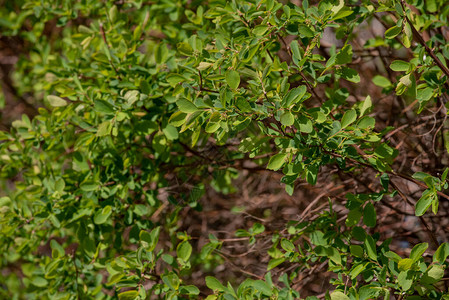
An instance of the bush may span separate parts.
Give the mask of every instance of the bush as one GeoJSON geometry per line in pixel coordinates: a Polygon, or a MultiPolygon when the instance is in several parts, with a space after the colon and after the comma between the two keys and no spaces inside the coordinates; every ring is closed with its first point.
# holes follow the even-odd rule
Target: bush
{"type": "Polygon", "coordinates": [[[2,86],[3,128],[0,134],[1,175],[3,190],[0,200],[0,297],[16,299],[194,299],[198,298],[217,299],[350,299],[449,299],[444,279],[449,248],[444,230],[447,226],[448,151],[449,140],[447,114],[449,54],[447,20],[449,9],[443,0],[322,1],[226,0],[94,1],[17,1],[5,1],[0,7],[2,86]],[[216,198],[242,197],[251,179],[281,198],[253,214],[237,204],[218,205],[216,198]],[[216,208],[221,219],[211,231],[201,229],[216,208]],[[224,233],[227,220],[238,219],[242,227],[224,233]],[[287,220],[275,208],[288,206],[296,213],[287,220]],[[273,187],[279,178],[286,193],[273,187]],[[265,173],[265,181],[256,181],[265,173]]]}

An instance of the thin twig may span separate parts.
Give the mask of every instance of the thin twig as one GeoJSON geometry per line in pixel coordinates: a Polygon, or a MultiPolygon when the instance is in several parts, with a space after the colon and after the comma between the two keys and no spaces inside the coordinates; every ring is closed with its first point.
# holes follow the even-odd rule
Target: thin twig
{"type": "MultiPolygon", "coordinates": [[[[106,34],[102,23],[100,23],[100,29],[104,43],[105,43],[108,49],[109,55],[111,56],[110,46],[107,40],[106,34]]],[[[108,59],[110,64],[114,70],[117,75],[119,79],[121,79],[118,69],[117,69],[112,60],[113,59],[108,59]]]]}
{"type": "MultiPolygon", "coordinates": [[[[421,222],[424,226],[429,236],[435,247],[437,247],[440,245],[439,244],[436,237],[434,233],[430,228],[430,227],[425,219],[421,216],[419,216],[419,218],[421,222]]],[[[389,183],[398,193],[404,201],[413,207],[415,206],[413,202],[402,192],[394,182],[390,180],[389,183]]]]}
{"type": "Polygon", "coordinates": [[[203,80],[202,75],[200,70],[198,70],[199,78],[200,79],[199,86],[199,90],[202,91],[214,93],[220,93],[217,91],[211,90],[207,88],[204,88],[203,85],[203,80]]]}

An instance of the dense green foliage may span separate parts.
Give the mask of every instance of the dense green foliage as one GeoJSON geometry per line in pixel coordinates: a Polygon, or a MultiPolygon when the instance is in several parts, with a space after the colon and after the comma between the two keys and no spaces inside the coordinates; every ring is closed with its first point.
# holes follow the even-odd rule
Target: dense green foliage
{"type": "MultiPolygon", "coordinates": [[[[22,48],[30,49],[14,66],[13,78],[19,95],[30,95],[39,111],[31,118],[26,115],[12,123],[10,130],[0,132],[0,162],[3,193],[0,205],[0,297],[15,299],[158,299],[295,299],[301,296],[290,284],[316,262],[327,263],[334,287],[322,297],[333,299],[413,298],[449,299],[449,294],[439,284],[448,265],[449,244],[442,242],[435,254],[424,256],[429,246],[425,241],[414,246],[405,259],[389,249],[391,240],[381,240],[375,229],[378,222],[376,205],[386,197],[408,197],[390,180],[394,175],[419,187],[422,193],[414,208],[416,216],[438,213],[439,201],[447,201],[448,169],[402,174],[393,167],[399,151],[390,144],[386,135],[396,128],[376,126],[376,116],[371,113],[377,100],[362,87],[372,80],[387,95],[395,95],[410,103],[417,100],[416,115],[439,102],[447,104],[449,45],[439,30],[447,24],[449,9],[443,0],[381,1],[330,0],[290,3],[271,0],[152,1],[118,1],[25,0],[4,2],[0,7],[0,29],[3,37],[19,39],[22,48]],[[266,276],[228,284],[206,274],[222,262],[219,250],[223,242],[212,234],[200,252],[193,245],[192,237],[182,231],[179,213],[184,209],[202,211],[202,196],[208,188],[227,195],[240,189],[233,181],[244,170],[251,172],[264,168],[284,174],[281,181],[290,196],[300,180],[315,185],[321,169],[332,164],[353,178],[364,172],[372,172],[373,190],[362,193],[348,193],[343,224],[329,199],[329,207],[308,220],[285,220],[284,228],[272,233],[259,223],[236,231],[236,237],[247,237],[250,245],[263,235],[272,236],[266,276]],[[368,39],[363,49],[408,50],[411,58],[396,59],[376,76],[367,79],[357,67],[354,39],[359,29],[379,18],[388,28],[384,35],[368,39]],[[338,43],[330,47],[327,56],[319,51],[325,32],[332,33],[338,43]],[[190,283],[193,268],[204,271],[203,287],[190,283]],[[296,266],[283,274],[271,273],[282,264],[296,266]],[[425,42],[420,33],[431,33],[425,42]],[[355,88],[363,98],[352,95],[355,88]]],[[[447,147],[449,135],[442,135],[447,147]]]]}

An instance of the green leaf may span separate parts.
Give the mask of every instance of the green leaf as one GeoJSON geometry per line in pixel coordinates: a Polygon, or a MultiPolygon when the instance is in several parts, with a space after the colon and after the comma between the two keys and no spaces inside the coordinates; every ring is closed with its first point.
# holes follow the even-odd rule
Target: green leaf
{"type": "Polygon", "coordinates": [[[326,253],[330,260],[339,265],[341,265],[341,255],[339,251],[334,247],[327,247],[326,249],[326,253]]]}
{"type": "Polygon", "coordinates": [[[327,120],[326,116],[323,112],[319,111],[314,111],[309,114],[313,117],[313,120],[317,123],[323,123],[327,120]]]}
{"type": "Polygon", "coordinates": [[[292,89],[287,93],[282,102],[282,106],[286,108],[288,108],[301,100],[305,94],[307,90],[306,86],[303,85],[296,88],[292,89]]]}
{"type": "Polygon", "coordinates": [[[212,66],[214,65],[212,63],[204,62],[200,62],[197,68],[198,70],[202,71],[207,69],[212,66]]]}
{"type": "Polygon", "coordinates": [[[180,111],[186,113],[192,113],[200,110],[195,106],[195,104],[188,100],[184,98],[182,98],[177,101],[176,102],[177,105],[180,111]]]}
{"type": "Polygon", "coordinates": [[[163,261],[170,265],[172,265],[176,262],[175,261],[174,257],[169,254],[163,254],[162,257],[163,261]]]}
{"type": "Polygon", "coordinates": [[[141,243],[144,248],[149,248],[149,247],[152,243],[152,239],[150,233],[144,230],[141,230],[139,234],[140,243],[141,243]]]}
{"type": "Polygon", "coordinates": [[[398,155],[398,150],[394,148],[391,147],[385,143],[381,143],[378,147],[377,146],[374,153],[380,158],[381,158],[390,163],[392,163],[394,158],[398,155]]]}
{"type": "Polygon", "coordinates": [[[177,247],[177,254],[178,258],[180,258],[185,261],[188,261],[191,255],[192,251],[192,247],[188,241],[182,241],[177,247]]]}
{"type": "Polygon", "coordinates": [[[441,176],[441,181],[444,183],[446,180],[447,176],[449,172],[449,167],[446,167],[441,176]]]}
{"type": "Polygon", "coordinates": [[[371,109],[372,105],[371,96],[370,98],[369,94],[363,102],[361,107],[360,108],[360,116],[364,116],[366,112],[367,112],[371,109]]]}
{"type": "Polygon", "coordinates": [[[301,60],[301,55],[299,46],[298,41],[294,40],[293,40],[290,45],[291,51],[292,51],[293,59],[296,59],[297,61],[301,60]]]}
{"type": "Polygon", "coordinates": [[[330,295],[330,299],[333,300],[350,300],[350,298],[342,292],[337,290],[333,292],[330,295]]]}
{"type": "Polygon", "coordinates": [[[273,170],[275,171],[281,168],[285,162],[287,155],[286,153],[279,153],[271,157],[267,166],[267,169],[273,170]]]}
{"type": "Polygon", "coordinates": [[[428,174],[423,172],[415,172],[412,176],[413,178],[421,181],[426,182],[427,179],[431,177],[432,176],[428,174]]]}
{"type": "Polygon", "coordinates": [[[281,264],[285,261],[285,258],[283,257],[279,258],[275,258],[270,260],[267,267],[267,271],[268,271],[276,267],[281,264]]]}
{"type": "Polygon", "coordinates": [[[81,190],[88,192],[90,191],[94,191],[98,189],[98,184],[96,182],[90,181],[86,181],[88,182],[83,182],[80,186],[81,190]]]}
{"type": "Polygon", "coordinates": [[[414,262],[412,259],[408,258],[403,258],[405,259],[401,259],[398,264],[398,269],[401,271],[405,271],[409,270],[412,266],[414,262]]]}
{"type": "Polygon", "coordinates": [[[269,28],[267,25],[260,25],[256,26],[253,30],[253,34],[257,36],[261,36],[264,35],[269,28]]]}
{"type": "Polygon", "coordinates": [[[341,131],[341,123],[337,120],[332,123],[332,128],[330,132],[329,133],[329,137],[331,137],[335,135],[341,131]]]}
{"type": "Polygon", "coordinates": [[[340,9],[336,15],[332,18],[332,20],[336,20],[341,19],[353,14],[354,12],[353,10],[343,7],[345,8],[340,9]]]}
{"type": "Polygon", "coordinates": [[[42,277],[38,276],[34,277],[33,277],[31,281],[32,284],[37,287],[46,287],[48,285],[48,281],[42,277]]]}
{"type": "Polygon", "coordinates": [[[281,115],[280,120],[281,124],[285,126],[290,126],[294,124],[294,118],[293,114],[289,111],[286,111],[281,115]]]}
{"type": "Polygon", "coordinates": [[[366,226],[371,227],[375,227],[376,225],[377,216],[376,211],[374,205],[370,202],[368,202],[365,207],[364,209],[363,216],[363,221],[366,226]]]}
{"type": "Polygon", "coordinates": [[[398,262],[402,260],[402,259],[399,255],[394,252],[390,251],[388,251],[383,255],[388,258],[395,262],[400,263],[398,262]]]}
{"type": "Polygon", "coordinates": [[[167,45],[164,43],[160,43],[156,50],[155,55],[155,59],[157,64],[161,64],[165,63],[168,57],[169,50],[168,49],[167,45]]]}
{"type": "Polygon", "coordinates": [[[3,206],[8,206],[12,203],[10,198],[6,196],[2,197],[0,197],[0,208],[5,207],[3,206]]]}
{"type": "Polygon", "coordinates": [[[133,300],[137,298],[139,294],[140,293],[136,290],[130,290],[118,294],[118,298],[121,300],[133,300]]]}
{"type": "Polygon", "coordinates": [[[319,230],[315,230],[310,234],[310,238],[312,243],[317,246],[326,246],[328,245],[328,241],[324,238],[324,234],[323,232],[319,230]]]}
{"type": "Polygon", "coordinates": [[[313,125],[310,119],[302,115],[298,117],[299,129],[301,132],[306,133],[311,133],[313,130],[313,125]]]}
{"type": "MultiPolygon", "coordinates": [[[[359,295],[359,300],[363,300],[378,299],[380,293],[384,291],[382,287],[375,286],[371,285],[367,285],[360,287],[358,291],[359,295]]],[[[387,300],[390,298],[388,297],[386,300],[387,300]]]]}
{"type": "Polygon", "coordinates": [[[430,87],[425,87],[427,88],[417,90],[417,94],[416,97],[420,102],[424,102],[430,100],[432,97],[434,93],[434,89],[430,87]]]}
{"type": "Polygon", "coordinates": [[[93,30],[88,27],[84,25],[80,25],[78,28],[78,29],[80,33],[89,34],[93,34],[94,32],[93,30]]]}
{"type": "Polygon", "coordinates": [[[142,82],[141,80],[140,87],[140,92],[145,95],[149,95],[151,91],[151,87],[149,83],[145,80],[143,80],[142,82]]]}
{"type": "Polygon", "coordinates": [[[127,102],[129,105],[133,105],[134,103],[140,99],[140,94],[138,90],[128,90],[123,97],[127,102]]]}
{"type": "Polygon", "coordinates": [[[97,112],[108,114],[113,114],[114,112],[113,106],[109,103],[103,100],[94,100],[94,107],[97,112]]]}
{"type": "Polygon", "coordinates": [[[348,67],[342,67],[337,73],[343,78],[351,82],[358,83],[360,82],[360,77],[356,70],[352,69],[348,67]]]}
{"type": "Polygon", "coordinates": [[[181,126],[186,122],[188,114],[187,116],[187,114],[180,111],[176,111],[178,112],[173,113],[169,120],[169,123],[174,126],[176,127],[180,127],[181,126]]]}
{"type": "Polygon", "coordinates": [[[348,214],[345,222],[346,226],[350,227],[353,226],[357,225],[358,221],[359,222],[362,215],[362,213],[359,208],[354,209],[350,210],[348,214]]]}
{"type": "Polygon", "coordinates": [[[160,227],[156,227],[150,232],[143,230],[140,231],[139,236],[140,242],[145,249],[150,252],[154,250],[157,244],[159,237],[160,231],[160,227]]]}
{"type": "Polygon", "coordinates": [[[234,70],[228,70],[225,75],[225,78],[227,83],[231,89],[237,89],[240,83],[240,76],[238,72],[234,70]]]}
{"type": "Polygon", "coordinates": [[[167,81],[172,87],[176,87],[179,83],[185,82],[187,79],[183,76],[179,74],[173,73],[171,74],[169,74],[166,78],[167,81]]]}
{"type": "Polygon", "coordinates": [[[269,284],[261,280],[257,280],[252,283],[252,284],[255,289],[255,290],[259,291],[263,294],[269,297],[273,294],[272,289],[269,284]]]}
{"type": "Polygon", "coordinates": [[[373,77],[372,80],[374,84],[380,87],[386,88],[392,86],[392,84],[389,79],[385,77],[380,75],[377,75],[373,77]]]}
{"type": "Polygon", "coordinates": [[[388,39],[392,39],[402,32],[402,27],[396,26],[394,26],[385,31],[385,38],[388,39]]]}
{"type": "Polygon", "coordinates": [[[210,289],[214,291],[217,291],[222,292],[226,290],[225,286],[222,285],[220,281],[219,281],[214,277],[210,276],[206,276],[205,280],[206,282],[206,286],[210,289]]]}
{"type": "Polygon", "coordinates": [[[218,112],[214,112],[210,117],[205,129],[207,133],[212,133],[218,130],[220,127],[221,114],[218,112]]]}
{"type": "Polygon", "coordinates": [[[367,235],[366,234],[364,243],[366,252],[368,256],[368,257],[375,261],[377,261],[377,254],[376,245],[374,239],[369,235],[367,235]]]}
{"type": "MultiPolygon", "coordinates": [[[[399,82],[398,87],[400,87],[400,83],[401,84],[406,87],[411,87],[412,85],[412,81],[411,74],[408,74],[404,76],[399,79],[399,82]]],[[[402,92],[401,93],[402,95],[402,92]]]]}
{"type": "Polygon", "coordinates": [[[411,251],[410,255],[410,259],[411,259],[415,262],[419,260],[428,248],[428,243],[422,243],[415,245],[411,251]]]}
{"type": "Polygon", "coordinates": [[[309,184],[314,185],[316,184],[318,172],[319,171],[319,167],[316,165],[312,165],[308,167],[306,171],[306,179],[309,184]]]}
{"type": "Polygon", "coordinates": [[[361,263],[354,265],[349,273],[349,275],[351,279],[355,279],[358,275],[366,269],[366,264],[362,263],[361,263]]]}
{"type": "Polygon", "coordinates": [[[61,178],[60,178],[55,181],[55,191],[57,191],[61,193],[64,191],[65,185],[65,181],[61,178]]]}
{"type": "Polygon", "coordinates": [[[285,14],[287,19],[289,19],[291,14],[291,10],[286,4],[284,7],[283,5],[283,10],[285,14]]]}
{"type": "Polygon", "coordinates": [[[336,61],[334,62],[338,65],[342,65],[347,64],[352,62],[352,57],[353,53],[352,50],[352,46],[349,44],[347,44],[340,50],[336,56],[336,61]]]}
{"type": "Polygon", "coordinates": [[[254,223],[253,227],[250,229],[254,236],[255,235],[260,234],[264,232],[265,230],[265,226],[259,223],[254,223]]]}
{"type": "Polygon", "coordinates": [[[213,122],[209,121],[206,126],[205,131],[208,133],[213,133],[215,132],[221,127],[220,122],[213,122]]]}
{"type": "Polygon", "coordinates": [[[110,134],[112,129],[112,125],[111,121],[108,120],[103,122],[98,126],[97,135],[98,136],[100,137],[105,136],[110,134]]]}
{"type": "Polygon", "coordinates": [[[431,205],[433,200],[433,195],[432,193],[429,189],[424,191],[421,197],[418,201],[415,206],[415,215],[418,216],[422,216],[428,210],[431,205]]]}
{"type": "Polygon", "coordinates": [[[162,130],[164,134],[167,138],[168,140],[172,141],[178,139],[179,135],[178,130],[172,125],[169,124],[163,129],[162,130]]]}
{"type": "Polygon", "coordinates": [[[445,271],[443,267],[439,265],[431,265],[421,278],[421,282],[427,284],[434,284],[441,280],[443,278],[444,274],[445,271]]]}
{"type": "Polygon", "coordinates": [[[238,99],[237,97],[236,103],[237,107],[243,112],[249,112],[253,111],[253,110],[247,99],[242,98],[244,97],[239,97],[238,99]]]}
{"type": "Polygon", "coordinates": [[[315,34],[314,31],[307,26],[303,24],[300,24],[298,27],[298,31],[300,35],[300,36],[310,38],[314,37],[315,34]]]}
{"type": "Polygon", "coordinates": [[[47,98],[47,100],[52,107],[62,107],[67,105],[67,101],[60,97],[53,95],[48,95],[47,98]]]}
{"type": "Polygon", "coordinates": [[[343,116],[341,122],[341,128],[345,128],[354,122],[357,118],[357,114],[355,110],[353,109],[349,109],[351,110],[346,111],[343,116]]]}
{"type": "Polygon", "coordinates": [[[435,252],[433,256],[433,262],[435,262],[444,263],[449,255],[449,243],[442,243],[435,252]]]}
{"type": "Polygon", "coordinates": [[[284,238],[284,239],[281,240],[281,246],[285,251],[289,252],[293,252],[295,249],[295,247],[293,243],[289,240],[284,238]]]}
{"type": "Polygon", "coordinates": [[[410,289],[413,283],[413,271],[411,270],[407,270],[409,271],[403,271],[399,273],[398,278],[398,282],[402,290],[406,291],[410,289]]]}
{"type": "Polygon", "coordinates": [[[111,22],[114,23],[117,21],[118,11],[117,7],[118,6],[114,5],[109,9],[109,17],[111,22]]]}
{"type": "Polygon", "coordinates": [[[50,242],[50,245],[52,249],[52,258],[54,259],[59,257],[63,257],[65,254],[65,252],[63,248],[56,240],[52,239],[50,242]]]}
{"type": "Polygon", "coordinates": [[[406,48],[410,48],[413,37],[411,36],[413,35],[411,27],[409,23],[407,22],[406,22],[403,28],[402,42],[406,48]]]}
{"type": "Polygon", "coordinates": [[[362,258],[363,256],[363,248],[361,246],[357,245],[350,245],[350,253],[356,257],[362,258]]]}
{"type": "Polygon", "coordinates": [[[200,291],[196,286],[192,285],[188,285],[186,286],[181,286],[179,290],[181,294],[194,295],[199,295],[200,291]]]}
{"type": "Polygon", "coordinates": [[[105,223],[108,219],[112,212],[112,209],[110,205],[106,206],[101,210],[97,211],[97,212],[94,217],[94,223],[98,225],[105,223]]]}
{"type": "Polygon", "coordinates": [[[408,71],[410,67],[410,63],[405,61],[399,60],[394,60],[390,65],[390,69],[391,69],[394,71],[408,71]]]}
{"type": "Polygon", "coordinates": [[[176,291],[179,289],[180,281],[179,277],[174,273],[172,272],[169,273],[161,276],[162,279],[165,284],[171,289],[176,291]]]}
{"type": "MultiPolygon", "coordinates": [[[[437,1],[435,0],[427,0],[423,3],[425,3],[426,10],[430,12],[431,13],[435,13],[438,9],[437,1]]],[[[440,3],[442,3],[441,1],[440,3]]]]}
{"type": "Polygon", "coordinates": [[[186,56],[191,56],[193,53],[193,49],[188,43],[182,42],[180,43],[178,43],[177,46],[178,52],[186,56]]]}
{"type": "Polygon", "coordinates": [[[359,226],[357,226],[352,229],[352,235],[356,240],[361,241],[365,241],[365,238],[367,234],[365,230],[361,227],[359,226]]]}

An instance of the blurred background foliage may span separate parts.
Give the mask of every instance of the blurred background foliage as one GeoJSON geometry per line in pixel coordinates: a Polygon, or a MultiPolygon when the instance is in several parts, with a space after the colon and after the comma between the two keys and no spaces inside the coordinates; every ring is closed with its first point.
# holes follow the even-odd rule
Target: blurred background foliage
{"type": "Polygon", "coordinates": [[[449,9],[444,0],[381,1],[329,0],[318,1],[230,0],[88,1],[0,0],[0,177],[0,297],[15,299],[270,299],[371,299],[381,297],[385,299],[447,299],[446,260],[449,253],[447,175],[449,141],[447,61],[449,57],[447,18],[449,9]]]}

